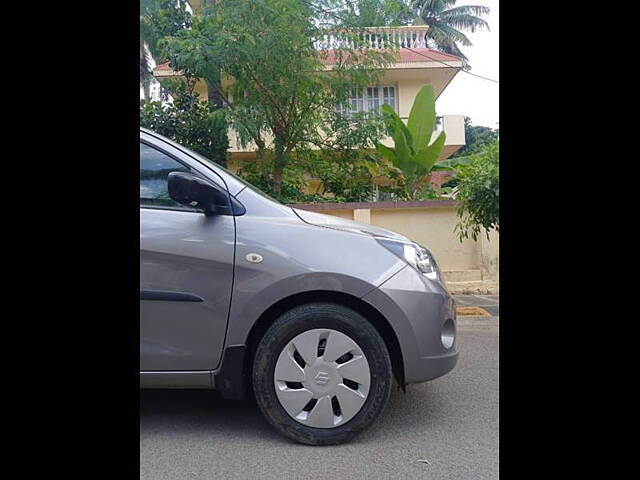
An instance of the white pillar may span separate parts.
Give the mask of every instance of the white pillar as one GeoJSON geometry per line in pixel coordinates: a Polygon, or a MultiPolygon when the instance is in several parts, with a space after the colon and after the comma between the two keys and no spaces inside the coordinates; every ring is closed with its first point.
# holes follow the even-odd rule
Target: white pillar
{"type": "Polygon", "coordinates": [[[370,224],[371,222],[370,209],[354,209],[353,212],[353,220],[361,223],[370,224]]]}

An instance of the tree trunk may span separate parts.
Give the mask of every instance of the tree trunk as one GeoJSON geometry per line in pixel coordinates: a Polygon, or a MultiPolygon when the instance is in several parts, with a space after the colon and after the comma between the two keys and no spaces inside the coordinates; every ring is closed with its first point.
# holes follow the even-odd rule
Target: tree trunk
{"type": "MultiPolygon", "coordinates": [[[[221,75],[219,70],[212,75],[212,77],[207,79],[207,90],[208,100],[209,104],[215,107],[215,109],[219,109],[223,107],[223,103],[222,98],[220,94],[221,86],[221,75]]],[[[215,7],[217,3],[217,0],[209,0],[210,5],[215,7]]]]}
{"type": "Polygon", "coordinates": [[[142,84],[143,90],[143,96],[144,100],[151,100],[151,95],[150,91],[151,85],[149,81],[143,81],[143,86],[142,84]]]}
{"type": "Polygon", "coordinates": [[[274,139],[275,149],[274,165],[273,178],[273,190],[277,197],[281,194],[282,190],[283,173],[286,162],[286,158],[283,145],[282,144],[277,137],[274,139]]]}
{"type": "Polygon", "coordinates": [[[257,147],[256,154],[256,159],[259,168],[260,174],[263,180],[268,181],[268,175],[267,166],[268,154],[266,148],[265,142],[257,136],[253,139],[257,147]]]}
{"type": "MultiPolygon", "coordinates": [[[[207,87],[207,99],[210,107],[215,110],[223,108],[223,100],[220,94],[221,86],[221,75],[219,71],[216,71],[211,77],[206,79],[207,87]]],[[[214,154],[215,158],[212,159],[225,168],[227,167],[228,143],[227,141],[220,141],[221,145],[214,154]],[[227,146],[223,147],[225,143],[227,146]]],[[[212,6],[216,6],[217,0],[209,0],[209,2],[212,6]]],[[[225,126],[225,131],[220,134],[226,138],[226,124],[225,126]]]]}
{"type": "Polygon", "coordinates": [[[150,100],[150,79],[148,78],[150,74],[150,70],[148,60],[147,51],[144,43],[140,42],[140,82],[142,86],[143,92],[143,100],[150,100]]]}
{"type": "Polygon", "coordinates": [[[221,81],[219,72],[216,72],[216,75],[214,77],[207,79],[207,98],[210,105],[217,109],[223,108],[223,100],[220,94],[221,85],[221,81]]]}
{"type": "MultiPolygon", "coordinates": [[[[226,123],[222,126],[222,131],[220,131],[219,136],[218,147],[216,147],[212,160],[224,167],[227,168],[228,146],[228,141],[227,126],[226,123]]],[[[220,82],[219,78],[217,79],[206,79],[207,87],[207,98],[209,106],[212,110],[218,110],[223,108],[222,98],[219,94],[220,82]]]]}

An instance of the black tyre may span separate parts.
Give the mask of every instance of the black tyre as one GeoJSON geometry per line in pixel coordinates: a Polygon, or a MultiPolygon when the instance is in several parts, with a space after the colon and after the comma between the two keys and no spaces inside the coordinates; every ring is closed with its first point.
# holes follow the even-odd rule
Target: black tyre
{"type": "Polygon", "coordinates": [[[392,369],[389,354],[379,333],[363,316],[348,308],[330,303],[313,303],[294,308],[281,316],[265,333],[258,346],[254,359],[252,381],[256,402],[270,424],[290,439],[309,445],[328,445],[346,442],[373,423],[383,410],[389,398],[392,381],[392,369]]]}

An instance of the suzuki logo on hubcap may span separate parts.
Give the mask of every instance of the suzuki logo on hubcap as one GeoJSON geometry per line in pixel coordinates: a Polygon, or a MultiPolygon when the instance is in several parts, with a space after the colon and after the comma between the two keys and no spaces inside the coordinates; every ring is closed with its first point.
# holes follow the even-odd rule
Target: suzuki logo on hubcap
{"type": "Polygon", "coordinates": [[[316,374],[315,380],[318,385],[325,385],[328,383],[329,379],[330,378],[328,373],[320,371],[317,375],[316,374]]]}

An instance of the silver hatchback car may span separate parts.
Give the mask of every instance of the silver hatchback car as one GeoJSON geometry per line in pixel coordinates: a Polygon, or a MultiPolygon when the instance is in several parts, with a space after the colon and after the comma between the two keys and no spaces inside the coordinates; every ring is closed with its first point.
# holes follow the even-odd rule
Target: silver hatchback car
{"type": "Polygon", "coordinates": [[[140,388],[201,388],[218,390],[224,398],[239,399],[252,394],[268,422],[282,434],[299,442],[316,445],[337,444],[348,440],[371,424],[382,413],[390,394],[394,377],[399,386],[435,379],[453,369],[457,361],[455,307],[431,252],[403,236],[384,229],[284,206],[224,169],[156,133],[140,129],[140,388]]]}

